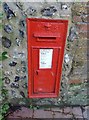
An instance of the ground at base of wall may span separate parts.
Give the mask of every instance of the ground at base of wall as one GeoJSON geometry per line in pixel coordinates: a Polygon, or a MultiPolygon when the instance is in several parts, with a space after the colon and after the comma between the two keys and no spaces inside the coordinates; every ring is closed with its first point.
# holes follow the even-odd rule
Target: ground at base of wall
{"type": "Polygon", "coordinates": [[[61,108],[57,107],[53,108],[41,109],[35,109],[37,110],[26,108],[28,107],[21,107],[21,108],[16,110],[13,112],[14,111],[9,111],[9,114],[6,118],[6,120],[12,120],[16,119],[19,120],[23,120],[27,119],[25,120],[32,118],[40,118],[38,119],[45,118],[49,118],[54,119],[52,118],[57,118],[62,119],[60,118],[66,119],[70,120],[68,119],[77,120],[75,119],[85,120],[89,120],[89,106],[84,106],[86,107],[69,107],[61,108]]]}

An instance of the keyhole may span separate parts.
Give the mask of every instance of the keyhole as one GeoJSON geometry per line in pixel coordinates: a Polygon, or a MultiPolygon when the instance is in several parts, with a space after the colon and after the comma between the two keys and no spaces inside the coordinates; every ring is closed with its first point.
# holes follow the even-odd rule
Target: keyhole
{"type": "Polygon", "coordinates": [[[38,71],[36,69],[36,75],[38,75],[38,71]]]}

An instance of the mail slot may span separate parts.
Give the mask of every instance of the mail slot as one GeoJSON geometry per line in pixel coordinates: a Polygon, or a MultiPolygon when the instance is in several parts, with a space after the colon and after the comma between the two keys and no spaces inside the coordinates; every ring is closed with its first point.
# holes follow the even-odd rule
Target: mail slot
{"type": "Polygon", "coordinates": [[[28,46],[28,97],[33,98],[40,98],[53,97],[57,97],[59,94],[61,77],[62,69],[62,64],[63,60],[64,52],[65,45],[67,32],[68,20],[57,20],[49,19],[27,18],[27,28],[28,46]]]}

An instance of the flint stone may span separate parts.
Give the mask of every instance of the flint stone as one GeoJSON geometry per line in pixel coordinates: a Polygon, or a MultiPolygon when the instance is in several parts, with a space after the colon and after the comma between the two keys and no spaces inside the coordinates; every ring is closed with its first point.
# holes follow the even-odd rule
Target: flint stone
{"type": "Polygon", "coordinates": [[[64,62],[63,66],[64,72],[63,70],[63,75],[68,76],[69,75],[72,68],[72,63],[73,57],[72,57],[67,54],[66,54],[64,58],[64,62]]]}
{"type": "Polygon", "coordinates": [[[26,11],[26,14],[29,15],[35,15],[36,11],[36,9],[34,9],[34,8],[30,6],[26,11]]]}
{"type": "Polygon", "coordinates": [[[24,38],[24,31],[23,30],[19,30],[20,37],[24,38]]]}
{"type": "Polygon", "coordinates": [[[15,98],[16,94],[15,90],[11,90],[11,93],[15,98]]]}
{"type": "Polygon", "coordinates": [[[54,6],[50,6],[50,7],[45,8],[41,10],[41,14],[44,16],[52,16],[57,10],[54,6]]]}
{"type": "Polygon", "coordinates": [[[20,78],[19,76],[15,76],[15,81],[13,82],[17,82],[21,79],[20,78]]]}
{"type": "Polygon", "coordinates": [[[23,91],[20,91],[20,95],[23,97],[25,97],[25,95],[23,91]]]}
{"type": "Polygon", "coordinates": [[[10,8],[7,15],[7,19],[11,19],[11,18],[16,16],[16,15],[10,8]]]}
{"type": "Polygon", "coordinates": [[[16,2],[16,6],[21,10],[23,10],[23,6],[22,2],[16,2]]]}
{"type": "Polygon", "coordinates": [[[7,39],[9,38],[3,37],[2,38],[2,45],[7,48],[9,48],[11,45],[11,40],[7,39]]]}
{"type": "Polygon", "coordinates": [[[21,86],[24,88],[27,88],[27,83],[24,83],[25,84],[21,86]]]}
{"type": "Polygon", "coordinates": [[[10,83],[10,79],[8,77],[4,77],[3,79],[7,85],[8,84],[10,83]]]}
{"type": "Polygon", "coordinates": [[[4,11],[7,13],[9,9],[9,5],[8,7],[7,3],[4,3],[3,6],[4,11]]]}
{"type": "Polygon", "coordinates": [[[13,29],[11,25],[6,25],[5,24],[4,29],[7,33],[12,33],[13,31],[13,29]]]}
{"type": "Polygon", "coordinates": [[[21,79],[23,80],[27,78],[26,74],[25,76],[22,76],[21,79]]]}
{"type": "Polygon", "coordinates": [[[72,41],[76,40],[74,39],[77,38],[78,32],[77,34],[77,30],[75,26],[74,26],[70,28],[69,36],[68,37],[68,41],[74,42],[72,41]]]}
{"type": "Polygon", "coordinates": [[[67,53],[64,57],[64,60],[67,64],[70,60],[69,55],[67,53]]]}
{"type": "Polygon", "coordinates": [[[19,88],[19,84],[17,83],[12,83],[11,86],[11,88],[19,88]]]}
{"type": "Polygon", "coordinates": [[[22,67],[21,70],[23,73],[26,72],[26,67],[22,67]]]}
{"type": "Polygon", "coordinates": [[[24,66],[26,66],[26,62],[25,61],[21,61],[21,64],[24,66]]]}
{"type": "Polygon", "coordinates": [[[9,63],[10,66],[13,67],[11,66],[16,66],[17,62],[12,61],[13,62],[9,63]]]}
{"type": "Polygon", "coordinates": [[[24,20],[20,20],[19,24],[21,27],[25,27],[25,21],[24,20]]]}
{"type": "Polygon", "coordinates": [[[62,3],[61,5],[61,9],[64,10],[68,10],[70,6],[69,5],[69,4],[62,3]]]}
{"type": "Polygon", "coordinates": [[[16,16],[16,13],[12,10],[11,10],[7,4],[8,3],[4,3],[3,6],[3,8],[7,15],[7,19],[11,19],[11,18],[16,16]]]}
{"type": "Polygon", "coordinates": [[[17,46],[20,46],[21,42],[21,40],[17,38],[16,37],[16,42],[17,46]]]}

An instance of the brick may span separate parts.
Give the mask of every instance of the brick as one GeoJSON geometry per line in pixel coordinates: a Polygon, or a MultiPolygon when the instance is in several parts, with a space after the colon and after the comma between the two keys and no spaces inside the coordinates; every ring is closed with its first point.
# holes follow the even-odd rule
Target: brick
{"type": "Polygon", "coordinates": [[[73,118],[73,116],[69,114],[65,115],[64,114],[63,118],[73,118]]]}
{"type": "Polygon", "coordinates": [[[89,106],[86,106],[85,109],[84,113],[83,111],[83,116],[84,118],[88,118],[89,120],[89,106]]]}
{"type": "Polygon", "coordinates": [[[81,39],[85,38],[83,39],[88,39],[89,37],[88,32],[80,32],[78,35],[79,38],[81,39]]]}
{"type": "Polygon", "coordinates": [[[44,108],[44,111],[50,111],[52,109],[50,108],[44,108]]]}
{"type": "Polygon", "coordinates": [[[51,111],[57,112],[61,112],[62,114],[63,110],[64,109],[56,108],[51,108],[51,111]]]}
{"type": "Polygon", "coordinates": [[[82,18],[83,22],[89,22],[89,15],[83,15],[82,18]]]}
{"type": "Polygon", "coordinates": [[[88,117],[87,110],[84,112],[83,113],[83,117],[86,118],[88,117]]]}
{"type": "Polygon", "coordinates": [[[64,113],[66,114],[70,113],[68,114],[72,114],[72,108],[71,107],[67,107],[65,108],[64,109],[64,113]]]}
{"type": "Polygon", "coordinates": [[[78,47],[82,47],[80,46],[84,47],[87,47],[87,41],[89,40],[85,39],[78,39],[78,47]]]}
{"type": "Polygon", "coordinates": [[[79,16],[75,15],[74,17],[73,15],[73,22],[82,22],[81,16],[79,16]]]}
{"type": "Polygon", "coordinates": [[[73,79],[75,80],[69,80],[69,82],[67,83],[72,84],[78,84],[82,83],[82,81],[78,79],[73,79]]]}
{"type": "Polygon", "coordinates": [[[84,31],[82,32],[87,31],[89,30],[89,24],[85,23],[80,23],[78,24],[77,25],[78,30],[79,28],[79,32],[80,32],[84,31]]]}
{"type": "Polygon", "coordinates": [[[86,6],[87,14],[89,14],[89,5],[86,6]]]}
{"type": "Polygon", "coordinates": [[[18,117],[11,116],[7,116],[6,120],[22,120],[22,118],[18,117]]]}
{"type": "Polygon", "coordinates": [[[74,118],[76,118],[80,120],[84,120],[85,119],[81,116],[79,116],[75,115],[74,118]]]}
{"type": "Polygon", "coordinates": [[[89,40],[87,40],[87,46],[89,49],[89,40]]]}
{"type": "Polygon", "coordinates": [[[83,66],[84,65],[84,61],[88,60],[87,59],[87,49],[84,54],[84,50],[81,54],[78,53],[75,57],[75,67],[79,66],[83,66]],[[81,61],[80,62],[80,60],[81,60],[81,61]]]}
{"type": "Polygon", "coordinates": [[[61,118],[68,118],[72,118],[72,115],[68,114],[67,115],[62,113],[55,112],[54,114],[54,118],[60,118],[60,119],[61,120],[61,118]]]}
{"type": "Polygon", "coordinates": [[[87,11],[86,4],[83,4],[83,1],[82,3],[80,2],[81,3],[78,2],[74,4],[72,8],[73,14],[81,15],[82,13],[87,14],[87,11]]]}
{"type": "Polygon", "coordinates": [[[74,57],[75,61],[79,61],[77,63],[75,62],[76,63],[75,66],[82,66],[84,62],[84,60],[87,60],[87,48],[81,46],[81,47],[77,49],[77,51],[75,55],[75,59],[74,57]]]}
{"type": "Polygon", "coordinates": [[[87,59],[89,62],[89,52],[87,52],[87,59]]]}
{"type": "Polygon", "coordinates": [[[54,118],[63,118],[63,113],[61,113],[55,112],[54,114],[54,118]]]}
{"type": "Polygon", "coordinates": [[[28,109],[30,108],[22,107],[21,110],[17,110],[13,113],[8,116],[9,119],[14,118],[32,118],[33,112],[33,110],[28,109]]]}
{"type": "Polygon", "coordinates": [[[53,118],[52,112],[50,111],[38,110],[36,110],[35,109],[33,118],[53,118]]]}
{"type": "Polygon", "coordinates": [[[78,116],[83,116],[82,111],[80,107],[75,107],[72,109],[73,115],[78,116]]]}

